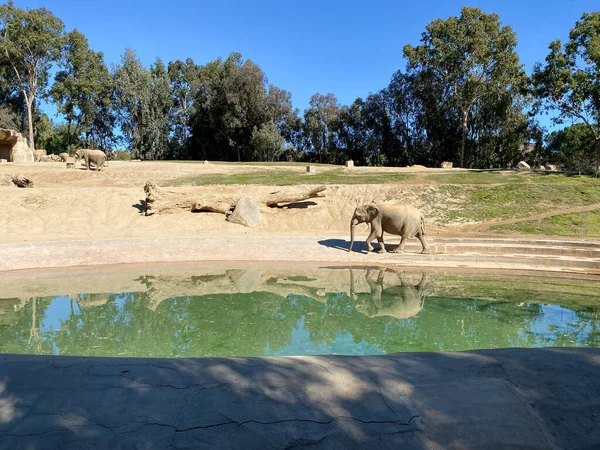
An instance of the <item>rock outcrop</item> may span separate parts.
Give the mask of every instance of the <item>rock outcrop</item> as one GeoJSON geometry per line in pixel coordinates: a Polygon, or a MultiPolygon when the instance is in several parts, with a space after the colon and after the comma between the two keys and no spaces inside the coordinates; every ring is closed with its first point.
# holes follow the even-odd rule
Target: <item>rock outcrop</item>
{"type": "Polygon", "coordinates": [[[520,161],[517,165],[517,169],[520,170],[530,170],[530,166],[524,161],[520,161]]]}
{"type": "Polygon", "coordinates": [[[441,168],[444,169],[448,169],[453,167],[453,163],[448,161],[444,161],[443,163],[442,161],[441,168]]]}
{"type": "Polygon", "coordinates": [[[29,147],[25,138],[21,134],[14,130],[8,129],[0,129],[0,159],[5,159],[10,162],[20,163],[23,162],[34,162],[33,152],[29,147]]]}

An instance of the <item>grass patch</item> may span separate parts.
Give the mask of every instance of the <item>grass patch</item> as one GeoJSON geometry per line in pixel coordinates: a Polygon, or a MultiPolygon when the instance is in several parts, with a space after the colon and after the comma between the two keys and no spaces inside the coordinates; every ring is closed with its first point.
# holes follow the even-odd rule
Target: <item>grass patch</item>
{"type": "Polygon", "coordinates": [[[535,234],[565,236],[588,237],[600,237],[600,209],[598,210],[581,213],[573,213],[554,216],[544,219],[517,223],[492,227],[492,230],[503,232],[510,231],[528,234],[535,234]]]}
{"type": "Polygon", "coordinates": [[[460,202],[446,213],[445,221],[474,222],[480,222],[495,219],[517,218],[530,216],[556,208],[563,208],[600,203],[600,183],[595,181],[591,184],[588,179],[577,182],[561,183],[531,183],[511,184],[496,186],[476,186],[462,187],[457,185],[443,186],[451,198],[460,198],[460,202]]]}
{"type": "Polygon", "coordinates": [[[371,184],[400,183],[411,179],[415,176],[409,174],[387,173],[370,174],[366,173],[349,173],[339,170],[311,174],[283,171],[254,172],[235,174],[208,174],[179,178],[170,182],[169,186],[179,186],[190,185],[194,186],[211,185],[286,185],[309,184],[371,184]]]}
{"type": "Polygon", "coordinates": [[[530,173],[518,173],[506,171],[496,171],[490,172],[486,171],[478,172],[466,172],[448,173],[437,173],[427,175],[426,181],[436,184],[471,184],[475,185],[482,184],[508,184],[529,182],[532,176],[530,173]]]}

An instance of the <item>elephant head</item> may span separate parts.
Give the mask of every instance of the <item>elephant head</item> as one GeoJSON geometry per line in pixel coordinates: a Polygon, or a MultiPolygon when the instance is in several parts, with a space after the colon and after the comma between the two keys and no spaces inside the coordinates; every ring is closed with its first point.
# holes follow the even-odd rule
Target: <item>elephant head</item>
{"type": "Polygon", "coordinates": [[[373,204],[358,206],[355,210],[350,223],[350,230],[351,238],[350,245],[348,251],[350,252],[352,249],[354,241],[354,227],[359,224],[364,223],[370,224],[374,220],[379,216],[379,208],[373,204]]]}

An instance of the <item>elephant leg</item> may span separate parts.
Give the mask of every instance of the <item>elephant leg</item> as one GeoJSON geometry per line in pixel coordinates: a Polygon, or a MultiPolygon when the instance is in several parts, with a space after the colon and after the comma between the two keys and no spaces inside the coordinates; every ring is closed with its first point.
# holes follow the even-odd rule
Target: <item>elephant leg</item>
{"type": "Polygon", "coordinates": [[[383,235],[379,236],[378,235],[377,239],[379,246],[379,253],[386,253],[386,250],[383,238],[383,235]]]}
{"type": "Polygon", "coordinates": [[[430,253],[428,245],[426,240],[422,233],[418,233],[417,236],[417,237],[420,241],[422,245],[422,254],[428,254],[430,253]]]}
{"type": "Polygon", "coordinates": [[[377,234],[377,230],[375,230],[372,226],[372,229],[369,235],[366,240],[367,252],[371,252],[373,251],[373,247],[371,244],[371,243],[375,238],[377,234]]]}
{"type": "Polygon", "coordinates": [[[401,239],[399,245],[393,251],[393,253],[400,253],[404,252],[404,248],[405,246],[406,240],[404,236],[401,236],[401,239]]]}

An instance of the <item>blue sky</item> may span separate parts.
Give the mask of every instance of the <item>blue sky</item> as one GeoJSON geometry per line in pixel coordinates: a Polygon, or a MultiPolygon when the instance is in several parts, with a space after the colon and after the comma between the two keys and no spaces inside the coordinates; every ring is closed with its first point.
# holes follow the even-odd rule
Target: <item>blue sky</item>
{"type": "MultiPolygon", "coordinates": [[[[272,83],[291,92],[294,105],[303,111],[313,93],[334,93],[341,103],[349,104],[357,97],[363,97],[386,86],[393,72],[406,66],[401,50],[406,43],[417,44],[427,23],[436,18],[460,14],[460,9],[465,3],[453,0],[407,1],[324,1],[308,0],[295,2],[214,0],[209,2],[189,0],[171,1],[145,0],[15,0],[15,5],[22,8],[46,7],[63,20],[68,31],[76,27],[87,37],[93,50],[104,52],[106,64],[118,63],[127,45],[132,47],[147,66],[159,56],[164,62],[191,57],[199,65],[236,51],[258,64],[272,83]]],[[[545,58],[550,40],[567,38],[570,29],[585,11],[600,9],[598,0],[484,0],[465,4],[500,14],[503,25],[509,25],[516,31],[519,42],[518,51],[528,73],[536,62],[545,58]]]]}

